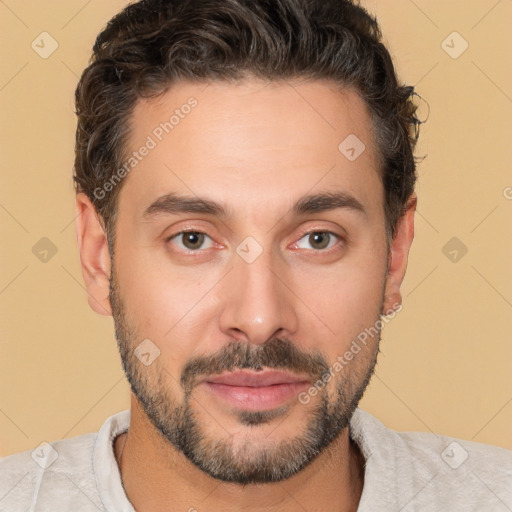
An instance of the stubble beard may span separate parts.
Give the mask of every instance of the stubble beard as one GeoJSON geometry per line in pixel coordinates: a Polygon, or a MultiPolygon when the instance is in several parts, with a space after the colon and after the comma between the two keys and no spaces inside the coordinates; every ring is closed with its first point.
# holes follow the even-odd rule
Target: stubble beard
{"type": "Polygon", "coordinates": [[[233,443],[233,437],[213,438],[207,434],[205,426],[198,417],[192,394],[199,375],[212,375],[236,368],[258,370],[264,367],[310,374],[314,384],[330,369],[325,358],[319,351],[311,354],[300,351],[293,343],[281,338],[273,338],[263,345],[253,346],[233,341],[214,354],[188,360],[183,368],[179,381],[183,398],[181,404],[170,390],[178,385],[175,378],[156,360],[148,367],[144,366],[134,354],[134,350],[141,340],[128,321],[125,306],[119,294],[112,264],[110,286],[110,298],[115,327],[115,334],[124,370],[133,392],[147,417],[160,435],[175,448],[185,455],[194,465],[215,479],[239,484],[279,482],[291,477],[303,469],[333,442],[347,426],[374,373],[380,342],[380,329],[372,346],[368,345],[336,377],[337,383],[330,399],[328,386],[321,388],[315,401],[306,406],[299,403],[268,411],[237,411],[237,417],[239,424],[247,426],[248,434],[243,443],[233,443]],[[270,439],[263,446],[250,442],[250,430],[275,420],[277,430],[282,421],[286,421],[287,409],[304,408],[306,427],[293,438],[277,442],[270,439]]]}

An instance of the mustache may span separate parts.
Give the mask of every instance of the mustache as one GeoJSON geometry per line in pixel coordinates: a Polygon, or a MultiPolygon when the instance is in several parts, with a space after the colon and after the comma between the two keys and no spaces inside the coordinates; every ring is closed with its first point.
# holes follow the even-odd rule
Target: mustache
{"type": "Polygon", "coordinates": [[[186,393],[190,393],[199,376],[220,374],[224,371],[233,371],[233,369],[251,369],[260,372],[264,367],[273,369],[288,370],[292,372],[309,374],[315,381],[323,376],[329,369],[326,358],[317,350],[307,354],[288,340],[276,337],[264,344],[258,346],[232,341],[214,354],[207,356],[197,356],[190,359],[185,365],[181,373],[180,382],[186,393]]]}

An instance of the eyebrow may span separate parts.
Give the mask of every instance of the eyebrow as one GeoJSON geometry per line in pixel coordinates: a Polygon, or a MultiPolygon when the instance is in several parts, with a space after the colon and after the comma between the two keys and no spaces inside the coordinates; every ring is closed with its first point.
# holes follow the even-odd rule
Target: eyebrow
{"type": "MultiPolygon", "coordinates": [[[[175,193],[171,193],[160,197],[147,207],[142,216],[147,219],[163,214],[198,213],[224,218],[229,217],[228,211],[223,205],[208,199],[195,196],[180,195],[175,193]]],[[[297,216],[334,210],[339,208],[348,209],[367,216],[366,210],[360,201],[351,195],[345,192],[327,192],[307,195],[302,197],[296,202],[292,208],[292,213],[297,216]]]]}

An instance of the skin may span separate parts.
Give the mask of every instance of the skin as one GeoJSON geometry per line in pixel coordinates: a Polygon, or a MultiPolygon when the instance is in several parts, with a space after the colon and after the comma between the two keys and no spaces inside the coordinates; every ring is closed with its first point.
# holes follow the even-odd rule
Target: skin
{"type": "MultiPolygon", "coordinates": [[[[357,335],[401,302],[400,287],[405,274],[409,249],[414,235],[415,196],[410,199],[392,241],[388,241],[385,233],[384,196],[368,108],[353,89],[339,90],[327,82],[266,83],[252,78],[236,85],[215,82],[208,85],[184,82],[175,85],[159,98],[141,101],[135,106],[128,148],[136,151],[159,124],[194,95],[199,105],[136,166],[123,182],[119,197],[115,254],[115,287],[125,309],[123,320],[134,348],[147,337],[161,350],[153,365],[140,367],[152,390],[163,375],[170,403],[182,404],[185,392],[178,384],[181,372],[191,357],[215,354],[233,340],[258,348],[276,335],[288,339],[305,354],[321,353],[330,366],[346,351],[357,335]],[[205,197],[225,205],[231,215],[225,218],[196,213],[162,214],[146,220],[142,213],[156,199],[171,192],[205,197]],[[290,212],[294,202],[307,193],[342,191],[359,200],[366,213],[345,207],[296,217],[290,212]],[[207,233],[200,256],[194,256],[181,238],[167,239],[185,228],[207,233]],[[367,147],[355,161],[349,161],[337,147],[350,134],[355,134],[367,147]],[[254,238],[264,251],[253,263],[246,263],[235,250],[248,235],[254,238]],[[326,249],[317,249],[303,232],[312,230],[336,233],[326,249]]],[[[115,439],[115,452],[127,496],[137,510],[229,510],[272,511],[321,510],[356,511],[364,483],[364,458],[344,428],[330,445],[300,471],[281,482],[240,484],[220,481],[198,468],[158,432],[132,393],[130,431],[115,439]]],[[[332,406],[340,382],[352,395],[363,380],[379,350],[376,336],[305,405],[294,397],[267,422],[251,427],[240,422],[240,412],[199,385],[193,388],[191,406],[209,440],[230,439],[235,452],[248,447],[250,454],[304,434],[305,425],[323,394],[332,406]]],[[[77,237],[89,304],[98,314],[113,315],[109,286],[112,270],[105,229],[90,200],[83,194],[77,194],[77,237]]]]}

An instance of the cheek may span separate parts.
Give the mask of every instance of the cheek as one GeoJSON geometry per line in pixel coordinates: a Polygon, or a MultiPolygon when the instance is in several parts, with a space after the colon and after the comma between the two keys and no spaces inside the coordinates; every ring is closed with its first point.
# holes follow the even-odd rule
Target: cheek
{"type": "Polygon", "coordinates": [[[126,255],[123,262],[116,263],[116,274],[119,285],[119,292],[125,307],[128,325],[135,336],[134,345],[147,338],[157,345],[165,361],[172,367],[171,361],[178,365],[189,356],[193,349],[193,337],[183,335],[196,311],[201,305],[200,299],[205,293],[204,287],[198,280],[172,273],[162,265],[155,265],[154,261],[149,261],[146,255],[134,251],[123,253],[120,249],[118,253],[126,255]]]}
{"type": "Polygon", "coordinates": [[[359,255],[344,260],[329,273],[310,273],[302,279],[299,294],[314,314],[316,323],[325,324],[321,331],[326,333],[330,340],[324,351],[332,357],[344,352],[347,346],[362,332],[368,327],[374,324],[380,317],[383,295],[385,271],[385,265],[380,262],[385,260],[384,256],[365,258],[359,255]]]}

